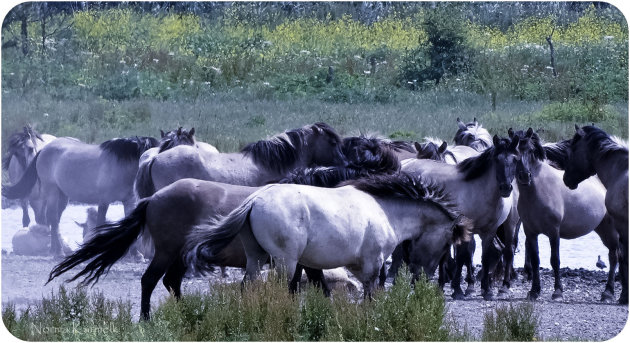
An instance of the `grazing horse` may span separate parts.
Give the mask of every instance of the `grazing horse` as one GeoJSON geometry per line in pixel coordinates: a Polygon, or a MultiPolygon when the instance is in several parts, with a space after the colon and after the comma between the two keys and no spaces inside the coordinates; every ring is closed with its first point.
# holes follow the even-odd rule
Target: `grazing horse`
{"type": "Polygon", "coordinates": [[[239,153],[212,153],[189,146],[177,146],[156,156],[139,169],[136,191],[140,198],[150,196],[156,191],[179,179],[190,178],[250,186],[259,186],[280,180],[291,170],[315,166],[327,166],[342,165],[346,162],[341,150],[341,139],[330,126],[324,123],[317,123],[298,129],[290,130],[266,140],[262,140],[248,145],[239,153]]]}
{"type": "Polygon", "coordinates": [[[345,266],[363,284],[365,298],[371,298],[371,292],[384,262],[398,244],[404,240],[421,237],[432,242],[420,253],[426,263],[425,268],[434,268],[452,242],[469,239],[470,222],[465,217],[458,214],[453,205],[443,200],[441,190],[430,185],[425,185],[421,179],[405,173],[382,175],[344,182],[339,188],[330,189],[299,185],[284,184],[268,185],[251,195],[227,216],[209,219],[207,223],[196,226],[189,236],[188,246],[192,247],[187,257],[190,265],[200,270],[207,268],[207,259],[213,260],[236,237],[240,237],[245,249],[247,260],[245,280],[253,280],[258,277],[261,264],[265,263],[269,256],[273,256],[277,269],[293,276],[297,264],[319,269],[329,269],[345,266]]]}
{"type": "MultiPolygon", "coordinates": [[[[501,251],[501,247],[496,247],[497,243],[495,238],[498,226],[505,222],[512,208],[512,183],[515,176],[516,162],[520,157],[517,149],[518,139],[511,140],[494,136],[493,140],[494,146],[487,149],[478,156],[468,158],[455,166],[431,160],[410,159],[402,162],[402,170],[421,176],[444,187],[446,194],[449,194],[463,215],[474,221],[474,233],[480,235],[482,240],[482,274],[481,285],[483,298],[489,301],[493,296],[490,287],[489,272],[492,262],[497,260],[498,251],[501,251]]],[[[463,292],[460,285],[461,279],[461,268],[459,275],[456,274],[451,284],[454,298],[459,299],[463,297],[463,292]]],[[[412,254],[409,258],[412,262],[419,257],[412,254]]],[[[412,247],[412,252],[417,250],[412,247]]]]}
{"type": "Polygon", "coordinates": [[[454,138],[455,145],[461,145],[468,146],[480,152],[492,146],[492,138],[488,131],[479,124],[476,118],[471,122],[464,124],[458,117],[457,119],[458,129],[454,138]]]}
{"type": "MultiPolygon", "coordinates": [[[[430,137],[426,137],[424,143],[413,142],[417,152],[416,158],[434,160],[454,165],[467,158],[479,155],[479,152],[467,146],[449,146],[444,141],[438,146],[439,140],[430,137]]],[[[392,263],[388,272],[387,276],[395,279],[402,262],[409,264],[409,251],[411,244],[407,241],[396,247],[392,256],[392,263]]],[[[474,277],[472,263],[472,256],[475,248],[474,239],[469,242],[464,243],[465,248],[472,248],[472,251],[465,254],[461,253],[457,253],[461,247],[457,244],[456,253],[456,258],[460,259],[464,256],[470,257],[459,264],[461,265],[467,265],[467,280],[469,284],[468,289],[472,291],[474,284],[474,277]]],[[[455,271],[448,268],[454,264],[449,250],[440,264],[438,285],[442,288],[445,283],[452,279],[452,275],[455,271]]],[[[382,286],[385,280],[381,280],[382,286]]],[[[427,274],[431,274],[430,270],[427,274]]]]}
{"type": "MultiPolygon", "coordinates": [[[[208,218],[227,215],[248,197],[261,188],[235,185],[192,179],[183,179],[161,189],[151,196],[140,201],[134,211],[122,220],[96,229],[97,234],[72,255],[56,266],[50,273],[50,280],[68,271],[83,262],[90,261],[85,268],[69,281],[85,276],[84,283],[96,282],[117,261],[142,233],[148,233],[154,242],[155,253],[149,266],[142,277],[141,317],[145,319],[149,319],[150,297],[159,279],[164,275],[163,282],[165,287],[177,297],[181,296],[181,282],[186,270],[182,257],[185,239],[193,226],[201,223],[208,218]]],[[[310,183],[330,187],[348,179],[369,175],[370,171],[388,173],[396,172],[400,167],[393,152],[385,147],[379,150],[371,150],[368,156],[381,158],[362,158],[365,168],[360,170],[361,160],[351,160],[352,167],[317,168],[304,171],[294,171],[284,182],[310,183]],[[389,165],[391,169],[382,169],[389,165]]],[[[246,264],[245,252],[238,236],[213,260],[207,262],[213,265],[245,268],[246,264]]],[[[325,293],[329,292],[320,272],[307,269],[308,278],[320,283],[325,293]]],[[[371,146],[370,142],[364,144],[356,140],[349,146],[371,146]]],[[[367,156],[359,151],[355,156],[367,156]]],[[[297,287],[297,283],[292,283],[292,287],[297,287]]]]}
{"type": "Polygon", "coordinates": [[[614,281],[617,262],[618,234],[612,224],[611,218],[607,216],[604,201],[606,190],[596,177],[591,177],[581,183],[577,189],[570,190],[562,183],[563,172],[546,163],[546,153],[537,134],[530,127],[526,132],[520,131],[514,132],[510,129],[509,134],[520,139],[518,148],[522,157],[517,166],[517,182],[520,192],[518,203],[518,209],[523,223],[528,253],[532,265],[533,283],[527,298],[534,300],[539,297],[541,289],[539,271],[538,234],[548,235],[551,249],[551,263],[555,278],[553,300],[561,299],[563,290],[560,278],[560,255],[559,250],[560,238],[569,239],[580,237],[594,230],[600,237],[605,246],[609,249],[609,257],[610,269],[606,286],[601,298],[602,301],[612,300],[614,293],[614,281]]]}
{"type": "Polygon", "coordinates": [[[620,260],[620,274],[622,282],[622,292],[619,299],[619,303],[628,305],[628,149],[626,145],[615,139],[602,130],[593,126],[585,126],[581,128],[576,125],[576,132],[568,149],[565,172],[563,179],[565,185],[571,189],[576,189],[580,183],[593,175],[597,175],[606,189],[605,206],[613,221],[620,238],[621,249],[620,260]]]}
{"type": "Polygon", "coordinates": [[[21,198],[29,194],[38,180],[45,203],[47,224],[51,227],[51,254],[62,255],[59,228],[60,217],[69,200],[98,205],[98,224],[104,223],[109,204],[116,201],[121,201],[125,209],[125,214],[129,214],[135,204],[135,198],[133,192],[133,183],[138,167],[138,160],[141,154],[148,149],[157,146],[157,139],[149,137],[115,138],[97,145],[87,144],[71,138],[59,138],[46,145],[35,157],[18,183],[12,186],[3,186],[2,194],[11,199],[21,198]]]}
{"type": "MultiPolygon", "coordinates": [[[[9,138],[7,152],[2,161],[3,169],[7,170],[10,182],[13,184],[17,183],[30,163],[38,152],[47,144],[57,137],[47,134],[40,134],[29,125],[23,127],[22,132],[13,133],[9,138]]],[[[29,228],[30,220],[28,209],[29,203],[33,210],[35,215],[35,219],[37,224],[45,225],[45,211],[39,190],[39,188],[35,188],[30,194],[20,199],[20,205],[22,209],[22,227],[29,228]]]]}

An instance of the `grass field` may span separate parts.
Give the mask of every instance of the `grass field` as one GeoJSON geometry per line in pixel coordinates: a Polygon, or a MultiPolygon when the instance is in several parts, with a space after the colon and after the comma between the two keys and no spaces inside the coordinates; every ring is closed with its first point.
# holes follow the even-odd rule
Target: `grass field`
{"type": "MultiPolygon", "coordinates": [[[[540,101],[521,101],[500,98],[495,112],[490,111],[490,99],[473,93],[438,90],[400,94],[393,103],[332,103],[314,99],[299,98],[291,99],[262,99],[247,89],[226,93],[208,94],[193,100],[168,101],[140,100],[114,101],[88,97],[81,100],[56,100],[44,94],[21,96],[17,94],[4,94],[2,104],[2,133],[4,137],[28,123],[35,126],[39,131],[59,136],[72,136],[91,143],[98,143],[111,138],[138,135],[159,136],[159,129],[168,130],[181,126],[195,128],[198,139],[213,144],[221,151],[236,151],[246,144],[283,131],[319,121],[327,122],[343,135],[352,135],[360,133],[376,133],[393,138],[407,140],[420,140],[426,136],[435,136],[451,142],[457,128],[456,117],[469,122],[475,117],[493,134],[505,135],[508,127],[541,129],[543,139],[554,141],[572,136],[574,121],[545,121],[540,118],[541,111],[548,103],[540,101]]],[[[608,106],[614,114],[597,124],[608,132],[623,137],[628,137],[628,104],[608,106]]]]}

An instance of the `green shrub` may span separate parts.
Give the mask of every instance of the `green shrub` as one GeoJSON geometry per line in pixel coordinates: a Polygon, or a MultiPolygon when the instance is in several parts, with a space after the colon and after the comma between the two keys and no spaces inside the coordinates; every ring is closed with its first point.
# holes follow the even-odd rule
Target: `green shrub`
{"type": "Polygon", "coordinates": [[[513,304],[496,306],[494,312],[490,311],[484,314],[484,323],[482,337],[482,341],[532,341],[537,339],[540,318],[535,312],[534,306],[530,303],[522,303],[513,306],[513,304]]]}
{"type": "Polygon", "coordinates": [[[595,103],[591,103],[587,105],[581,102],[575,101],[552,103],[543,107],[542,110],[534,114],[535,118],[542,121],[556,121],[572,123],[594,122],[599,123],[615,119],[619,115],[612,106],[604,105],[599,105],[595,103]]]}

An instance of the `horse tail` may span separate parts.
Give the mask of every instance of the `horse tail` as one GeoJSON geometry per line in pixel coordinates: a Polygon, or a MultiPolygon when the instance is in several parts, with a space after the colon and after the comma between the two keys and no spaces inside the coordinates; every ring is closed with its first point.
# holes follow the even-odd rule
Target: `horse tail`
{"type": "Polygon", "coordinates": [[[250,196],[238,207],[226,216],[220,216],[210,219],[204,223],[194,226],[187,237],[184,250],[186,264],[195,270],[201,273],[206,273],[212,271],[212,265],[222,250],[245,228],[248,223],[249,215],[260,190],[250,196]]]}
{"type": "Polygon", "coordinates": [[[147,208],[151,199],[143,199],[129,215],[117,222],[109,223],[96,227],[94,236],[89,240],[82,244],[80,248],[53,268],[49,275],[48,283],[55,278],[86,261],[91,260],[83,269],[68,281],[69,282],[76,280],[80,277],[85,276],[82,284],[96,283],[103,274],[107,274],[112,265],[122,258],[143,231],[145,226],[147,208]]]}
{"type": "Polygon", "coordinates": [[[35,157],[28,166],[24,173],[18,182],[14,185],[2,185],[2,195],[9,199],[21,199],[26,197],[30,194],[32,189],[37,182],[38,178],[36,164],[39,154],[38,152],[35,157]]]}
{"type": "Polygon", "coordinates": [[[147,163],[143,163],[139,168],[136,177],[135,187],[135,191],[139,199],[140,199],[152,196],[156,191],[155,186],[153,182],[151,172],[153,163],[155,159],[153,158],[147,163]]]}

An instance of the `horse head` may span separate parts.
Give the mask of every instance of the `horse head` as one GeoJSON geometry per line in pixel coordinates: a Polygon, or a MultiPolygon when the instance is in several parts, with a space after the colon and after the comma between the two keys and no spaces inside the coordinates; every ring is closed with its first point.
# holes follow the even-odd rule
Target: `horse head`
{"type": "Polygon", "coordinates": [[[319,165],[320,166],[345,166],[348,164],[345,156],[342,151],[342,140],[332,127],[324,123],[316,123],[306,128],[304,136],[305,146],[307,147],[306,156],[307,166],[319,165]]]}
{"type": "Polygon", "coordinates": [[[189,132],[181,127],[177,128],[179,129],[169,131],[165,133],[164,131],[160,130],[161,136],[159,143],[159,153],[163,152],[172,148],[179,145],[187,145],[192,146],[196,144],[196,141],[194,137],[195,129],[191,128],[189,132]]]}
{"type": "Polygon", "coordinates": [[[565,172],[563,178],[565,185],[572,190],[577,188],[578,184],[596,173],[594,165],[589,159],[592,154],[588,145],[587,130],[592,132],[596,130],[604,132],[592,126],[585,126],[581,128],[576,124],[575,127],[576,132],[572,139],[569,147],[567,150],[567,162],[565,166],[565,172]]]}
{"type": "Polygon", "coordinates": [[[429,159],[444,162],[446,162],[446,154],[448,154],[447,148],[448,146],[444,140],[440,146],[435,143],[430,141],[422,144],[414,141],[414,145],[417,151],[416,159],[429,159]]]}
{"type": "Polygon", "coordinates": [[[496,179],[498,186],[500,195],[505,198],[510,197],[513,186],[512,188],[512,181],[514,180],[516,173],[516,163],[521,159],[517,147],[519,143],[519,138],[515,136],[511,140],[506,138],[499,138],[496,134],[493,138],[494,148],[492,152],[492,158],[494,162],[496,179]]]}
{"type": "Polygon", "coordinates": [[[509,137],[513,139],[516,138],[519,140],[518,148],[521,158],[517,160],[516,171],[516,179],[519,184],[526,185],[530,185],[532,180],[532,168],[537,161],[542,161],[546,160],[546,153],[541,143],[541,141],[537,133],[536,134],[531,127],[525,132],[521,130],[514,132],[511,127],[508,131],[509,137]]]}

